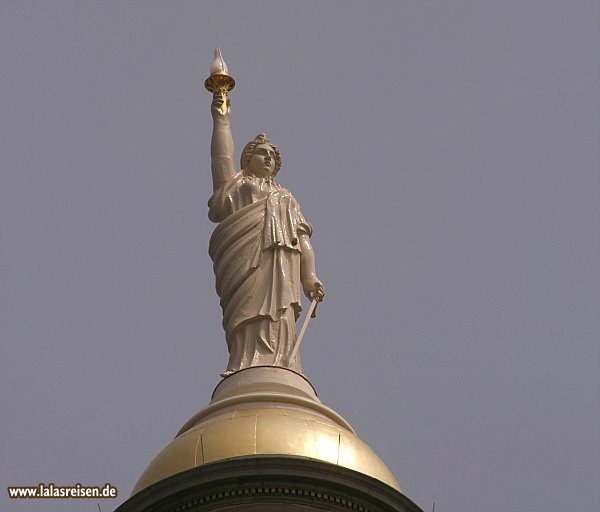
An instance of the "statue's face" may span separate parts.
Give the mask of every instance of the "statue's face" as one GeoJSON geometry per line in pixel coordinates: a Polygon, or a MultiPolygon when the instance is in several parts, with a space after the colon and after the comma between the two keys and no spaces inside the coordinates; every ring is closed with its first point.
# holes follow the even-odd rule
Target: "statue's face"
{"type": "Polygon", "coordinates": [[[270,144],[261,144],[256,147],[249,160],[249,171],[254,175],[260,178],[265,178],[274,175],[276,165],[275,152],[270,144]]]}

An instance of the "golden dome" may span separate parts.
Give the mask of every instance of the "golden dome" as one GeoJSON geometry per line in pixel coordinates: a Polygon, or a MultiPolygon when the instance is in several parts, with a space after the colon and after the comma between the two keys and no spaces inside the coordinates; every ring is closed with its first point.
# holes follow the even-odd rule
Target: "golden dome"
{"type": "Polygon", "coordinates": [[[211,403],[186,423],[172,442],[157,455],[139,479],[133,490],[133,495],[154,483],[180,472],[209,463],[235,457],[262,455],[298,456],[322,461],[354,470],[377,479],[400,491],[400,487],[390,471],[369,446],[358,438],[348,423],[334,411],[320,402],[310,383],[302,376],[290,370],[276,367],[253,367],[238,372],[224,379],[216,388],[211,403]]]}

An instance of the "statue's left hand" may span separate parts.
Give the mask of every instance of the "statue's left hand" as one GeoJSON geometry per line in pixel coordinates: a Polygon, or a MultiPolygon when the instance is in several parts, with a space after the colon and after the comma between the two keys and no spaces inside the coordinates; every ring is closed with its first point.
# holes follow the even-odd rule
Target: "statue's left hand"
{"type": "Polygon", "coordinates": [[[325,290],[323,285],[320,281],[316,276],[312,276],[303,281],[303,287],[305,295],[311,300],[317,299],[318,302],[322,302],[324,298],[325,294],[325,290]]]}

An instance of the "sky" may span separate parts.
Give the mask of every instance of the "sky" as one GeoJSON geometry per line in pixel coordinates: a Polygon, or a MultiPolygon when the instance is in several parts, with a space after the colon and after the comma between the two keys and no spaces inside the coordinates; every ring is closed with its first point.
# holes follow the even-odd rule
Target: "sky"
{"type": "Polygon", "coordinates": [[[323,402],[344,416],[394,473],[405,493],[425,510],[438,512],[600,510],[600,152],[599,4],[591,0],[249,1],[0,1],[0,510],[11,512],[96,512],[97,500],[10,500],[6,486],[113,484],[120,494],[98,503],[107,512],[125,500],[142,471],[187,420],[207,404],[228,359],[207,244],[214,227],[206,216],[212,187],[210,173],[211,95],[202,87],[217,45],[238,85],[231,94],[233,131],[237,152],[258,133],[267,132],[284,156],[278,182],[293,192],[314,228],[312,243],[326,296],[301,345],[303,368],[323,402]]]}

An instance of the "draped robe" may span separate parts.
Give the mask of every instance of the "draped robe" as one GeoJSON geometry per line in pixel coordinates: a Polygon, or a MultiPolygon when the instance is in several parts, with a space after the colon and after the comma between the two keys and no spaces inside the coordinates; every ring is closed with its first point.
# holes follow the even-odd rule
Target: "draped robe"
{"type": "Polygon", "coordinates": [[[301,373],[299,356],[288,362],[296,338],[295,323],[301,310],[300,285],[300,266],[301,250],[299,239],[301,234],[311,235],[312,228],[302,215],[298,203],[290,192],[269,178],[260,178],[239,172],[215,191],[209,202],[209,220],[219,223],[212,235],[209,248],[216,279],[216,288],[223,312],[223,325],[230,355],[226,374],[251,366],[285,366],[301,373]]]}

